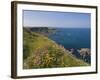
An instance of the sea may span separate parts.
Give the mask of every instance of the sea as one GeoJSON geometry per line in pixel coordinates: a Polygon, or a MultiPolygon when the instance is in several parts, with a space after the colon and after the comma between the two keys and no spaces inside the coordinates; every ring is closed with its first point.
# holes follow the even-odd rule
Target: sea
{"type": "Polygon", "coordinates": [[[55,31],[53,34],[49,35],[49,38],[53,40],[60,45],[64,46],[66,49],[75,48],[75,49],[86,48],[90,48],[91,46],[91,33],[90,28],[55,28],[54,27],[55,31]]]}

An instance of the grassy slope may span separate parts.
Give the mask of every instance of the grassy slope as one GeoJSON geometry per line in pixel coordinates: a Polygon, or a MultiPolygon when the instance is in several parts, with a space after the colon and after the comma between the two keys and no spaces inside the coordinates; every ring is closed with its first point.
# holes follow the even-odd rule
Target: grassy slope
{"type": "Polygon", "coordinates": [[[26,29],[25,28],[23,33],[24,35],[24,45],[23,43],[24,48],[24,52],[23,57],[24,61],[23,65],[24,64],[23,68],[25,69],[28,68],[28,69],[33,68],[43,68],[58,67],[65,67],[80,66],[84,66],[88,65],[87,63],[83,62],[83,61],[76,58],[66,50],[61,46],[57,44],[53,41],[42,35],[29,31],[26,29]]]}

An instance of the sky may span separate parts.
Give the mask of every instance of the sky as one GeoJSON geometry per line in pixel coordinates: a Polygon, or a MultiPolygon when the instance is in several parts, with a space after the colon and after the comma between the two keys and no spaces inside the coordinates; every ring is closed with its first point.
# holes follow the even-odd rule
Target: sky
{"type": "Polygon", "coordinates": [[[26,27],[59,27],[74,28],[90,28],[91,24],[90,26],[91,22],[91,14],[89,13],[82,13],[68,12],[61,12],[47,11],[43,11],[29,10],[24,10],[23,13],[23,26],[26,27]]]}

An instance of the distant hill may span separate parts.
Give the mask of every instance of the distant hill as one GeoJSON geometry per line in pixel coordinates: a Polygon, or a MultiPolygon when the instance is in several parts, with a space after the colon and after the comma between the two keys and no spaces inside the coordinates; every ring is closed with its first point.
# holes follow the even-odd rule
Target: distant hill
{"type": "Polygon", "coordinates": [[[29,30],[43,35],[47,36],[51,34],[55,33],[56,29],[52,28],[44,27],[28,27],[25,29],[29,29],[29,30]]]}
{"type": "Polygon", "coordinates": [[[67,50],[62,46],[57,44],[57,43],[50,39],[46,37],[45,36],[35,32],[33,32],[29,29],[28,28],[24,28],[23,31],[23,60],[24,58],[23,67],[25,69],[40,68],[47,68],[62,67],[68,67],[83,66],[88,66],[90,65],[85,62],[79,59],[78,59],[74,56],[67,50]]]}

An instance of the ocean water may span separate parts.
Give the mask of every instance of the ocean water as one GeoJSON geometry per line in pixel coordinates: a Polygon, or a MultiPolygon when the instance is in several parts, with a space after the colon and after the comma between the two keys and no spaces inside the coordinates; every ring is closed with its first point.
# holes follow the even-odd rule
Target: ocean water
{"type": "Polygon", "coordinates": [[[56,30],[54,34],[49,35],[49,38],[53,40],[57,43],[63,46],[67,49],[68,48],[90,48],[91,44],[90,46],[91,42],[91,37],[90,28],[55,28],[56,30]]]}

